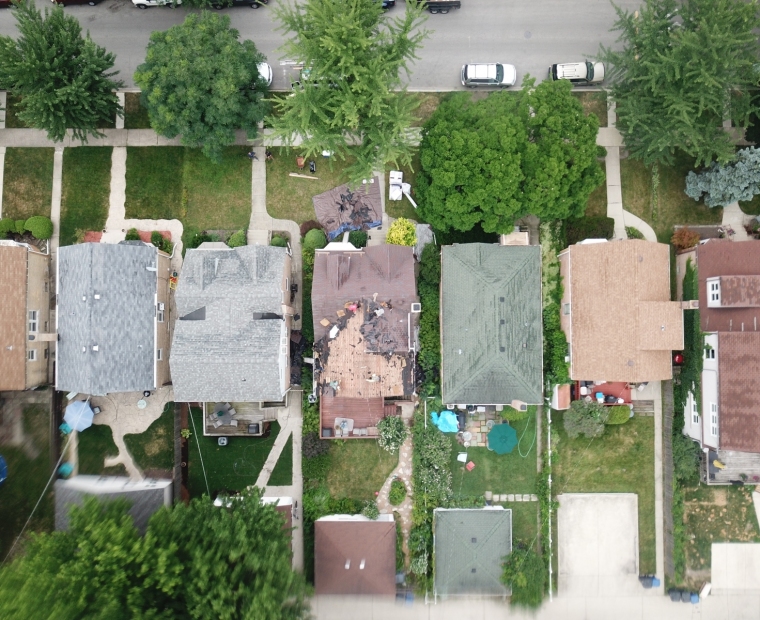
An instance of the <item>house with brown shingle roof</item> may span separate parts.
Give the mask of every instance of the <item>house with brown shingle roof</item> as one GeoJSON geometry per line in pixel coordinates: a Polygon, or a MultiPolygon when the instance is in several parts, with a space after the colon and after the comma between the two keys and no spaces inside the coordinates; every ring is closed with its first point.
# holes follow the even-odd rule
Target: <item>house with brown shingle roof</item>
{"type": "Polygon", "coordinates": [[[699,398],[690,393],[685,406],[684,433],[699,443],[708,453],[710,481],[724,484],[741,474],[760,474],[760,391],[757,387],[757,378],[760,374],[760,243],[756,241],[738,242],[714,238],[699,246],[696,251],[699,293],[700,328],[704,333],[704,347],[699,398]],[[713,466],[716,460],[726,468],[713,466]]]}
{"type": "Polygon", "coordinates": [[[574,244],[559,254],[563,291],[561,303],[561,325],[569,344],[570,378],[579,381],[638,383],[672,378],[672,351],[683,349],[683,313],[680,302],[671,302],[670,283],[670,250],[668,245],[640,240],[598,241],[574,244]]]}
{"type": "Polygon", "coordinates": [[[361,515],[333,515],[320,518],[315,523],[315,590],[317,595],[359,595],[392,596],[396,593],[395,579],[396,557],[396,526],[392,515],[383,514],[376,520],[371,520],[361,515]]]}
{"type": "Polygon", "coordinates": [[[395,415],[398,403],[408,399],[414,392],[414,364],[420,306],[417,297],[413,248],[394,245],[382,245],[358,249],[346,241],[330,243],[323,250],[316,250],[312,291],[312,306],[315,340],[315,376],[320,404],[321,438],[369,438],[377,436],[376,423],[387,415],[395,415]]]}
{"type": "Polygon", "coordinates": [[[50,307],[49,281],[50,277],[50,256],[27,244],[0,240],[0,314],[0,391],[24,390],[48,383],[48,362],[51,344],[55,339],[55,333],[49,333],[50,307]]]}

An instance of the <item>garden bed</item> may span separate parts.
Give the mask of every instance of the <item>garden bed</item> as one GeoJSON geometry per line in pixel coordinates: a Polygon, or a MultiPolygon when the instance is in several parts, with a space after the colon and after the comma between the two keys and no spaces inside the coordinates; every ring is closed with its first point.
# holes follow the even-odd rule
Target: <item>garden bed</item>
{"type": "Polygon", "coordinates": [[[5,154],[2,209],[3,217],[21,220],[37,215],[50,217],[52,197],[54,148],[7,148],[5,154]]]}
{"type": "Polygon", "coordinates": [[[125,94],[124,113],[125,111],[124,126],[125,129],[150,129],[151,127],[147,109],[142,106],[140,102],[141,93],[129,92],[125,94]]]}
{"type": "Polygon", "coordinates": [[[99,231],[103,229],[108,215],[110,192],[112,147],[77,147],[64,149],[63,156],[62,191],[60,246],[76,243],[77,231],[99,231]]]}

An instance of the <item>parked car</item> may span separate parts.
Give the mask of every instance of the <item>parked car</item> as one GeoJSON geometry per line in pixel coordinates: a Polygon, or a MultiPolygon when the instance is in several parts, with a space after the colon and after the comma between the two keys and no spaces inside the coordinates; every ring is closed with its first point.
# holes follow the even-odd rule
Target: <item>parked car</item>
{"type": "Polygon", "coordinates": [[[273,78],[273,74],[271,66],[267,63],[258,63],[257,67],[260,77],[265,80],[268,87],[271,86],[273,78]]]}
{"type": "Polygon", "coordinates": [[[382,9],[387,10],[391,9],[389,8],[395,7],[395,0],[381,0],[382,4],[382,9]]]}
{"type": "Polygon", "coordinates": [[[10,4],[10,0],[0,0],[0,8],[7,8],[11,6],[10,4]]]}
{"type": "Polygon", "coordinates": [[[447,14],[450,10],[461,8],[461,0],[416,0],[420,3],[432,14],[438,14],[436,13],[447,14]]]}
{"type": "Polygon", "coordinates": [[[556,80],[563,79],[568,80],[575,85],[584,85],[599,84],[604,80],[605,72],[604,64],[600,62],[593,63],[589,61],[582,62],[555,64],[550,66],[549,75],[552,80],[556,80]]]}
{"type": "Polygon", "coordinates": [[[172,0],[132,0],[133,5],[140,9],[145,9],[151,7],[164,6],[168,6],[172,8],[182,4],[182,0],[175,0],[174,4],[172,0]]]}
{"type": "Polygon", "coordinates": [[[263,4],[267,4],[269,0],[223,0],[223,1],[212,4],[213,8],[219,10],[230,7],[248,6],[252,9],[258,9],[263,4]]]}
{"type": "Polygon", "coordinates": [[[461,73],[461,81],[462,85],[470,88],[482,86],[489,86],[506,87],[513,86],[516,82],[516,69],[512,64],[490,63],[473,63],[463,65],[461,73]]]}
{"type": "MultiPolygon", "coordinates": [[[[103,0],[51,0],[55,4],[60,4],[64,6],[82,4],[87,4],[91,6],[94,6],[100,3],[103,0]]],[[[3,7],[2,0],[0,0],[0,7],[3,7]]]]}

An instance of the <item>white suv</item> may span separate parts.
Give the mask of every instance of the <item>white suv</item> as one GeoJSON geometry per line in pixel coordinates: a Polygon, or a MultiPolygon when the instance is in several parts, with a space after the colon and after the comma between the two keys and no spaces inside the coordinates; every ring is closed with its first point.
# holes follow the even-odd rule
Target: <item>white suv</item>
{"type": "Polygon", "coordinates": [[[552,65],[549,70],[549,75],[552,80],[556,80],[563,79],[568,80],[575,85],[584,85],[599,84],[604,80],[605,72],[604,64],[600,62],[593,63],[589,61],[572,63],[558,64],[552,65]]]}
{"type": "Polygon", "coordinates": [[[486,86],[509,87],[514,85],[516,81],[516,69],[513,65],[497,63],[474,63],[463,65],[461,72],[461,82],[463,86],[470,87],[486,86]]]}
{"type": "Polygon", "coordinates": [[[168,6],[172,8],[182,4],[182,0],[175,0],[173,3],[172,0],[132,0],[133,5],[140,9],[145,9],[149,7],[164,6],[168,6]]]}

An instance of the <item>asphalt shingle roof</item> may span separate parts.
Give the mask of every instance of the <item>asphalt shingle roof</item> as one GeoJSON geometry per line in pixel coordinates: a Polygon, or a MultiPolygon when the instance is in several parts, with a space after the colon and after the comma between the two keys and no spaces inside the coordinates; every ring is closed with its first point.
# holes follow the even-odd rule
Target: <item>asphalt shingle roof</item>
{"type": "Polygon", "coordinates": [[[486,509],[434,509],[435,567],[434,587],[437,596],[477,595],[505,596],[511,593],[501,582],[503,559],[512,552],[512,510],[486,509]]]}
{"type": "Polygon", "coordinates": [[[542,348],[541,256],[539,246],[504,246],[476,243],[445,246],[442,250],[442,284],[441,303],[442,325],[442,397],[446,404],[510,404],[514,399],[537,405],[542,402],[542,348]]]}
{"type": "Polygon", "coordinates": [[[57,320],[58,328],[56,389],[101,395],[109,393],[150,390],[155,388],[155,300],[157,288],[157,247],[139,242],[116,244],[87,243],[59,248],[58,257],[58,289],[57,320]]]}
{"type": "Polygon", "coordinates": [[[283,397],[279,363],[282,339],[287,347],[289,335],[282,314],[283,291],[282,286],[287,255],[285,248],[256,245],[231,249],[201,248],[187,251],[176,294],[177,316],[170,360],[175,399],[181,402],[217,402],[223,400],[245,402],[277,401],[283,397]]]}

